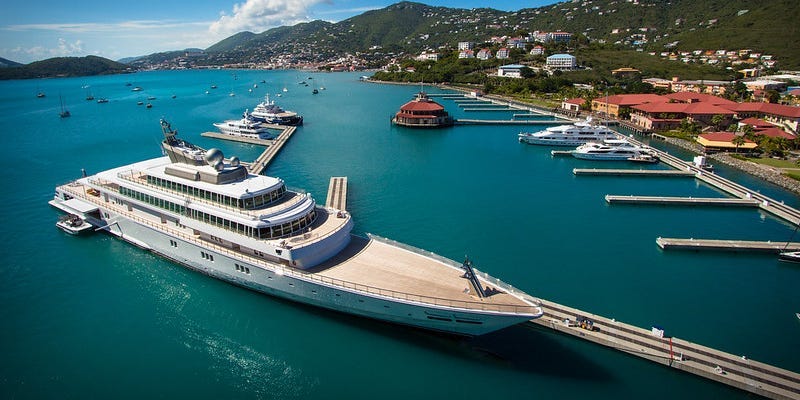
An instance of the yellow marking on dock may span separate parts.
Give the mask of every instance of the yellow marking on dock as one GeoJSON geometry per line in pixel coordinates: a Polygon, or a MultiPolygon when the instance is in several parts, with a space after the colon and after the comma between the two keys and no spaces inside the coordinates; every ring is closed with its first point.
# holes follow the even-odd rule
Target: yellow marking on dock
{"type": "Polygon", "coordinates": [[[800,374],[746,358],[731,354],[673,337],[658,337],[651,331],[548,301],[541,300],[544,316],[529,323],[542,326],[668,366],[729,385],[762,396],[774,399],[800,399],[800,374]],[[593,330],[583,329],[575,323],[578,316],[586,317],[593,322],[593,330]]]}
{"type": "Polygon", "coordinates": [[[584,175],[607,176],[648,176],[671,177],[694,177],[695,173],[690,171],[680,170],[646,170],[624,169],[600,169],[592,168],[590,169],[576,168],[572,170],[574,175],[584,175]]]}
{"type": "Polygon", "coordinates": [[[657,245],[663,249],[701,250],[750,251],[757,251],[777,253],[784,251],[800,251],[800,243],[796,242],[770,241],[723,240],[684,238],[663,238],[659,237],[656,241],[657,245]]]}
{"type": "Polygon", "coordinates": [[[759,201],[751,199],[725,198],[706,198],[684,197],[641,196],[629,195],[606,195],[605,200],[609,203],[636,204],[676,205],[701,206],[730,206],[753,207],[759,207],[759,201]]]}
{"type": "Polygon", "coordinates": [[[347,177],[332,177],[330,180],[326,202],[326,207],[343,211],[346,210],[347,192],[347,177]]]}

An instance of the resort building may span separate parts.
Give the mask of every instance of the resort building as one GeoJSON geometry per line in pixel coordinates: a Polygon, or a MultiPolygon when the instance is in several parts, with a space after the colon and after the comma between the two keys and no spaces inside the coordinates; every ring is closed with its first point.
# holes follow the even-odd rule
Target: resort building
{"type": "Polygon", "coordinates": [[[749,151],[754,149],[758,146],[756,143],[747,139],[744,139],[744,144],[737,146],[733,143],[733,139],[737,135],[731,132],[715,132],[699,135],[696,140],[701,145],[702,145],[706,153],[711,153],[721,151],[737,151],[744,150],[749,151]]]}
{"type": "Polygon", "coordinates": [[[539,45],[535,45],[532,49],[531,48],[530,55],[543,55],[545,51],[545,49],[543,46],[539,45]]]}
{"type": "Polygon", "coordinates": [[[574,56],[567,54],[555,54],[547,57],[546,62],[546,67],[551,70],[573,70],[577,65],[576,59],[574,56]]]}
{"type": "Polygon", "coordinates": [[[472,49],[474,44],[471,42],[458,42],[458,50],[470,50],[472,49]]]}
{"type": "Polygon", "coordinates": [[[461,50],[459,53],[458,58],[461,59],[466,59],[475,58],[474,51],[472,50],[461,50]]]}
{"type": "Polygon", "coordinates": [[[505,48],[501,48],[497,51],[496,56],[497,59],[508,59],[510,55],[510,53],[508,49],[504,47],[505,48]]]}
{"type": "Polygon", "coordinates": [[[599,97],[592,101],[592,111],[601,115],[619,118],[621,114],[625,114],[629,113],[632,106],[650,103],[666,103],[670,99],[654,94],[627,94],[625,95],[618,95],[599,97]]]}
{"type": "Polygon", "coordinates": [[[443,106],[428,98],[425,92],[419,92],[415,99],[403,105],[392,120],[393,124],[410,127],[421,127],[425,128],[451,126],[454,122],[453,118],[445,111],[443,106]]]}
{"type": "Polygon", "coordinates": [[[520,78],[522,77],[521,70],[526,66],[517,64],[512,64],[508,65],[505,65],[498,68],[497,76],[503,77],[520,78]]]}
{"type": "Polygon", "coordinates": [[[800,107],[768,103],[752,102],[738,103],[728,107],[730,110],[735,112],[737,118],[743,119],[750,117],[760,118],[792,133],[796,134],[800,125],[800,107]]]}
{"type": "Polygon", "coordinates": [[[492,53],[490,49],[486,48],[484,48],[477,52],[476,58],[480,59],[481,60],[487,60],[491,58],[492,58],[492,53]]]}

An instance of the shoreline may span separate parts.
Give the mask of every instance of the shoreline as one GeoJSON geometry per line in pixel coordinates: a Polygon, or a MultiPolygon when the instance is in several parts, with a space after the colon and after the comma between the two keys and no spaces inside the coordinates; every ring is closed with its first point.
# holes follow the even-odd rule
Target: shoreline
{"type": "MultiPolygon", "coordinates": [[[[741,160],[732,157],[727,153],[721,152],[708,155],[708,158],[756,177],[764,180],[782,188],[796,195],[800,196],[800,182],[784,175],[779,169],[772,167],[741,160]]],[[[540,112],[548,114],[554,114],[552,110],[528,103],[498,95],[490,95],[482,95],[487,98],[505,102],[527,108],[534,109],[540,112]]],[[[699,155],[705,154],[702,147],[698,144],[681,139],[666,137],[666,142],[699,155]]],[[[426,84],[438,88],[452,90],[464,93],[470,93],[468,89],[447,84],[426,84]]],[[[417,83],[380,81],[368,79],[364,82],[413,86],[419,85],[417,83]]],[[[570,118],[566,116],[560,116],[571,121],[577,121],[578,119],[570,118]]]]}

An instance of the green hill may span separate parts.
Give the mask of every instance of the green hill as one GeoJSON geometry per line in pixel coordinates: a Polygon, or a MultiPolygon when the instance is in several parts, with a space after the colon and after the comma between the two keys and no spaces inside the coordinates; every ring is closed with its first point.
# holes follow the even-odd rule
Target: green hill
{"type": "Polygon", "coordinates": [[[88,56],[84,57],[61,57],[48,59],[14,67],[0,68],[0,79],[22,79],[56,77],[67,77],[100,75],[115,74],[129,72],[129,67],[125,65],[105,58],[94,56],[88,56]]]}

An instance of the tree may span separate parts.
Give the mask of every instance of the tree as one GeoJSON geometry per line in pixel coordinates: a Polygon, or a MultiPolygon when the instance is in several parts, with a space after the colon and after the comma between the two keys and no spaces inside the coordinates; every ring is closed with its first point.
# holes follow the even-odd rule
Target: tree
{"type": "Polygon", "coordinates": [[[719,130],[723,121],[724,121],[725,117],[724,115],[720,114],[716,114],[712,116],[711,121],[711,122],[717,130],[719,130]]]}
{"type": "Polygon", "coordinates": [[[745,144],[745,140],[744,137],[737,135],[731,140],[731,143],[735,145],[736,149],[737,154],[738,153],[738,149],[741,145],[745,144]]]}
{"type": "Polygon", "coordinates": [[[769,103],[777,103],[780,99],[780,95],[776,90],[772,89],[765,91],[765,97],[769,103]]]}

